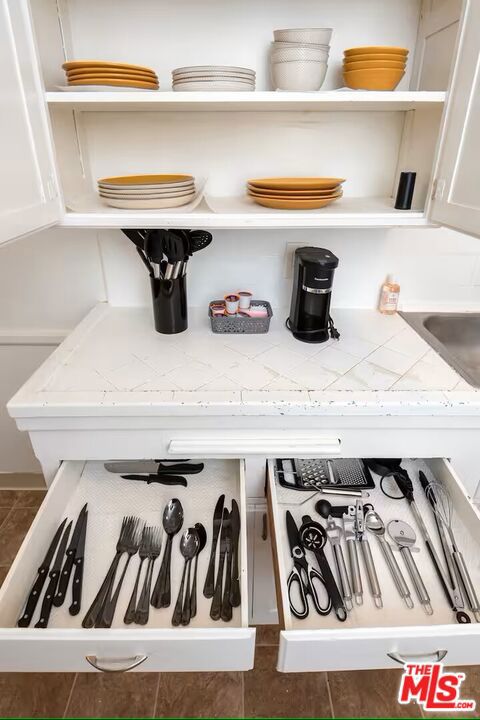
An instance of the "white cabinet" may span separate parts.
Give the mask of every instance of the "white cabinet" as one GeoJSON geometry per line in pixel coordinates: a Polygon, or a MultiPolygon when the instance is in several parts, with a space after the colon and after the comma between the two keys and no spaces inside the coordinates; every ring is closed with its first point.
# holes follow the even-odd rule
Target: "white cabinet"
{"type": "Polygon", "coordinates": [[[3,0],[0,4],[0,60],[2,68],[2,86],[0,94],[0,154],[2,159],[0,171],[0,243],[58,222],[61,216],[61,201],[57,183],[49,125],[48,115],[45,105],[34,40],[28,2],[24,0],[3,0]]]}
{"type": "Polygon", "coordinates": [[[10,58],[9,105],[20,117],[1,132],[8,160],[3,167],[21,166],[24,193],[13,182],[7,195],[13,227],[4,226],[7,238],[57,220],[59,209],[45,109],[45,100],[50,114],[64,204],[60,224],[71,227],[202,226],[212,228],[391,227],[444,223],[466,232],[477,233],[478,183],[474,183],[478,116],[475,69],[479,43],[475,33],[478,9],[468,1],[460,22],[461,0],[406,0],[402,2],[326,0],[320,10],[315,0],[303,0],[291,7],[281,3],[262,6],[252,0],[226,9],[219,0],[213,2],[214,25],[198,3],[188,4],[188,13],[167,11],[167,1],[141,0],[140,4],[67,0],[61,3],[46,0],[33,4],[35,23],[30,27],[26,2],[3,2],[5,41],[1,48],[10,58]],[[170,170],[175,167],[207,179],[205,199],[192,213],[121,211],[103,206],[96,193],[96,178],[109,174],[170,170]],[[334,29],[327,79],[320,93],[282,93],[269,91],[268,50],[274,27],[300,24],[331,25],[334,29]],[[253,205],[245,197],[245,182],[250,176],[300,174],[331,174],[346,178],[343,199],[320,211],[299,212],[273,211],[253,205]],[[160,92],[60,92],[57,87],[65,83],[61,63],[65,58],[104,57],[127,59],[154,67],[160,78],[160,92]],[[395,92],[342,92],[341,61],[344,47],[377,42],[380,37],[385,44],[405,45],[411,50],[406,74],[395,92]],[[170,92],[170,72],[173,67],[202,61],[247,65],[257,69],[257,91],[252,93],[170,92]],[[416,191],[412,211],[396,211],[393,206],[400,171],[417,171],[416,191]],[[37,34],[39,65],[47,93],[44,97],[38,74],[33,34],[37,34]],[[430,210],[433,170],[436,166],[436,199],[430,210]],[[446,93],[452,64],[455,68],[450,92],[446,93]],[[17,60],[30,59],[28,73],[17,60]],[[248,31],[249,44],[240,40],[248,31]]]}

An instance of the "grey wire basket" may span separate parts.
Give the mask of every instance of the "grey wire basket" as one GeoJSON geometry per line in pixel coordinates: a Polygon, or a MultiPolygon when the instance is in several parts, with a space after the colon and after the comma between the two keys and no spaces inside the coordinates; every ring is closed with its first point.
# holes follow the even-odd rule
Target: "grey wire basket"
{"type": "MultiPolygon", "coordinates": [[[[269,331],[270,321],[273,314],[271,306],[268,301],[256,300],[251,303],[253,307],[261,306],[267,309],[268,316],[259,318],[246,317],[239,315],[233,316],[221,315],[213,316],[211,305],[209,307],[209,314],[212,330],[215,333],[254,334],[266,333],[269,331]]],[[[213,304],[221,303],[223,301],[217,300],[213,304]]]]}

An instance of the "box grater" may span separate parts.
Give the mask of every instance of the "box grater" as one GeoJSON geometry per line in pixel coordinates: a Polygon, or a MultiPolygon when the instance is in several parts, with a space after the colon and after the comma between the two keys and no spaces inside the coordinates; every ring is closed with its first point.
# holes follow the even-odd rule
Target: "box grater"
{"type": "Polygon", "coordinates": [[[302,490],[310,490],[333,487],[344,488],[375,488],[374,482],[369,470],[361,459],[345,459],[282,459],[276,461],[276,472],[280,485],[288,488],[302,490]]]}

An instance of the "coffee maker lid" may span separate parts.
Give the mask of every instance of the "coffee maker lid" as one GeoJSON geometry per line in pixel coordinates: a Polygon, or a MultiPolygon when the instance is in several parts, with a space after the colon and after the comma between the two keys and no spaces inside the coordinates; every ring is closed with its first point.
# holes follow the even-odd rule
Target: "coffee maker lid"
{"type": "Polygon", "coordinates": [[[298,256],[299,260],[305,264],[315,264],[320,265],[326,269],[334,269],[338,266],[339,260],[332,252],[327,249],[316,247],[304,246],[306,247],[297,248],[294,255],[298,256]]]}

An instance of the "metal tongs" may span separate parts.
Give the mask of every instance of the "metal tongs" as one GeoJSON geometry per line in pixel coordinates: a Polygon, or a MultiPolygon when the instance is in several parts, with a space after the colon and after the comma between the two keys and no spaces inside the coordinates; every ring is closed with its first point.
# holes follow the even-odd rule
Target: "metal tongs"
{"type": "Polygon", "coordinates": [[[362,500],[357,500],[355,505],[351,505],[347,506],[346,511],[343,515],[344,532],[347,545],[352,581],[352,588],[356,604],[363,605],[363,590],[358,553],[358,547],[360,547],[364,562],[370,592],[377,608],[382,608],[383,604],[381,591],[369,543],[365,533],[364,509],[362,500]]]}

